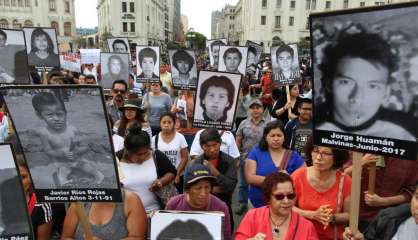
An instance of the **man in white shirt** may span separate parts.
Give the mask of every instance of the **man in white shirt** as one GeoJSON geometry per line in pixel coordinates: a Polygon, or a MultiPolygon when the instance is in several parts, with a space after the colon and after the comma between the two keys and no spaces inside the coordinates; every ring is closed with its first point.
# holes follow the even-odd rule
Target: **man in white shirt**
{"type": "MultiPolygon", "coordinates": [[[[240,153],[235,141],[234,135],[229,131],[218,131],[221,135],[222,143],[220,149],[223,152],[231,156],[232,158],[239,159],[240,153]]],[[[205,130],[203,129],[197,132],[193,141],[190,151],[190,155],[192,159],[193,159],[202,154],[203,152],[199,141],[201,132],[205,130]]]]}

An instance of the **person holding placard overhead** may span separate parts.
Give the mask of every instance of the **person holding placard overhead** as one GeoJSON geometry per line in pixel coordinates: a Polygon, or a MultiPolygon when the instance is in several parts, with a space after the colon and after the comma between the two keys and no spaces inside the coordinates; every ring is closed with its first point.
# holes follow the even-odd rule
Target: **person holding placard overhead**
{"type": "Polygon", "coordinates": [[[42,66],[50,67],[59,65],[59,56],[54,51],[54,44],[49,34],[41,28],[35,28],[31,35],[31,49],[28,55],[28,65],[43,67],[42,66]]]}

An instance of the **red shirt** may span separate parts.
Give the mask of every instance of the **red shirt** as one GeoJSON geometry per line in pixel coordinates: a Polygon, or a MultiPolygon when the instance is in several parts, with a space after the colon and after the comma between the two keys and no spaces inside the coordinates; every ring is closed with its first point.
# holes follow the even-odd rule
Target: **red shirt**
{"type": "Polygon", "coordinates": [[[262,90],[262,95],[261,99],[262,103],[267,105],[272,104],[273,100],[271,96],[272,90],[272,75],[270,74],[263,74],[260,80],[260,82],[262,90]],[[264,97],[265,94],[270,94],[270,97],[264,97]]]}

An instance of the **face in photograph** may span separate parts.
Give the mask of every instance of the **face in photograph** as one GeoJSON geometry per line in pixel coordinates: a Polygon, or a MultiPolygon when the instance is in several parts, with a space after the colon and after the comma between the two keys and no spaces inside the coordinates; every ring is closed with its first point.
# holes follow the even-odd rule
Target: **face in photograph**
{"type": "Polygon", "coordinates": [[[247,66],[249,66],[256,65],[258,61],[257,60],[257,56],[256,52],[251,51],[249,47],[249,49],[247,59],[247,66]]]}
{"type": "Polygon", "coordinates": [[[142,74],[147,78],[152,78],[154,74],[154,70],[157,59],[157,55],[153,49],[149,48],[145,48],[141,50],[138,55],[139,63],[142,70],[142,74]]]}
{"type": "Polygon", "coordinates": [[[239,73],[238,68],[240,64],[242,59],[242,55],[240,51],[236,48],[230,48],[226,50],[223,56],[226,69],[227,72],[235,73],[239,73]]]}
{"type": "Polygon", "coordinates": [[[117,75],[121,73],[122,67],[122,63],[120,58],[110,58],[109,63],[109,72],[114,75],[117,75]]]}
{"type": "Polygon", "coordinates": [[[223,41],[219,40],[214,40],[210,45],[211,50],[213,59],[214,61],[214,66],[218,66],[219,59],[219,55],[220,47],[221,45],[225,45],[225,43],[223,41]]]}
{"type": "Polygon", "coordinates": [[[293,50],[291,47],[287,46],[283,46],[278,49],[276,54],[277,58],[277,63],[279,67],[282,72],[290,72],[292,67],[293,61],[293,50]]]}
{"type": "Polygon", "coordinates": [[[7,38],[7,34],[2,30],[0,30],[0,48],[2,48],[6,46],[7,38]]]}
{"type": "Polygon", "coordinates": [[[387,86],[389,74],[388,69],[382,65],[377,63],[373,63],[360,58],[345,57],[338,62],[335,77],[333,81],[332,87],[334,94],[334,114],[335,120],[347,126],[354,126],[362,124],[373,117],[380,108],[389,90],[387,86]]]}
{"type": "Polygon", "coordinates": [[[213,121],[226,121],[227,117],[227,112],[232,106],[234,101],[235,89],[230,79],[225,76],[213,76],[208,79],[202,84],[201,89],[199,96],[201,101],[200,103],[203,109],[204,120],[213,121]]]}
{"type": "Polygon", "coordinates": [[[118,39],[114,40],[112,44],[113,52],[122,53],[124,53],[128,52],[128,46],[124,40],[122,39],[118,39]]]}

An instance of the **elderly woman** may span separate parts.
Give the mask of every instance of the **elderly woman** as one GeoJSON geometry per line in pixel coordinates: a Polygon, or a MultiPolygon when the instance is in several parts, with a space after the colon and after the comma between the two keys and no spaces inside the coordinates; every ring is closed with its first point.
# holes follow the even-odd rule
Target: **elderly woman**
{"type": "Polygon", "coordinates": [[[146,211],[148,215],[154,210],[158,210],[162,207],[161,203],[155,194],[158,190],[172,182],[176,175],[176,169],[163,152],[157,150],[153,151],[151,147],[151,140],[147,132],[141,130],[141,127],[135,124],[129,130],[124,142],[124,149],[120,164],[121,170],[123,177],[122,182],[126,188],[133,190],[136,194],[140,196],[146,211]]]}
{"type": "Polygon", "coordinates": [[[54,45],[52,40],[48,33],[41,28],[35,28],[31,35],[31,49],[28,55],[28,65],[41,67],[43,66],[50,67],[59,66],[59,56],[54,51],[54,45]]]}
{"type": "Polygon", "coordinates": [[[343,174],[340,170],[344,163],[349,158],[349,153],[344,150],[334,149],[327,147],[314,146],[312,150],[307,152],[307,156],[311,155],[313,165],[309,167],[299,169],[292,174],[292,178],[294,182],[295,190],[298,197],[294,211],[295,211],[313,222],[318,234],[319,238],[324,240],[341,239],[344,229],[344,225],[348,223],[349,217],[348,213],[351,185],[351,178],[343,174]]]}
{"type": "MultiPolygon", "coordinates": [[[[191,211],[217,211],[225,213],[224,226],[224,239],[226,240],[230,239],[231,235],[230,215],[227,207],[225,203],[211,193],[217,179],[212,174],[210,168],[201,164],[195,164],[186,169],[184,180],[184,194],[177,195],[169,200],[166,206],[166,210],[191,211]]],[[[195,238],[187,238],[190,239],[201,239],[197,237],[195,238]]]]}
{"type": "Polygon", "coordinates": [[[249,198],[254,207],[260,207],[265,205],[261,190],[265,177],[266,176],[274,172],[285,171],[291,174],[297,169],[305,165],[304,160],[296,151],[289,150],[284,148],[285,137],[283,125],[281,121],[273,121],[266,124],[263,132],[263,136],[258,146],[254,147],[249,154],[245,163],[245,174],[248,184],[250,185],[249,190],[249,198]]]}
{"type": "Polygon", "coordinates": [[[265,178],[263,186],[263,195],[268,205],[258,208],[250,209],[241,222],[235,234],[235,240],[260,239],[293,239],[314,240],[319,239],[312,223],[292,210],[293,207],[296,201],[296,196],[291,178],[288,174],[281,172],[275,172],[265,178]]]}
{"type": "Polygon", "coordinates": [[[212,121],[225,122],[227,119],[227,112],[233,107],[235,92],[235,88],[231,81],[228,77],[220,75],[222,76],[213,76],[204,81],[200,89],[199,97],[200,101],[200,105],[203,111],[203,119],[207,121],[212,121]]]}

